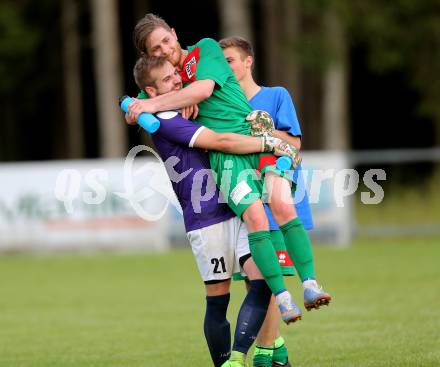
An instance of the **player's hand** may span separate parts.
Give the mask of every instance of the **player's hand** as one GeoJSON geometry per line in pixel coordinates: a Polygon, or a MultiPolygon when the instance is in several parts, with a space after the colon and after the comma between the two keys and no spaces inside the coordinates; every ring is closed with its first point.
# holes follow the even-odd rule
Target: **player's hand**
{"type": "Polygon", "coordinates": [[[181,111],[182,117],[184,117],[186,119],[191,119],[189,118],[195,119],[198,115],[199,110],[197,104],[194,105],[182,108],[182,113],[181,111]]]}
{"type": "Polygon", "coordinates": [[[276,147],[280,145],[282,141],[281,139],[270,136],[263,136],[262,138],[261,136],[262,147],[261,152],[275,153],[276,147]]]}
{"type": "Polygon", "coordinates": [[[134,102],[131,103],[128,108],[128,113],[133,115],[137,118],[140,114],[144,112],[149,113],[156,113],[157,111],[154,107],[153,103],[151,99],[139,99],[133,98],[134,102]]]}
{"type": "Polygon", "coordinates": [[[261,110],[255,110],[248,114],[246,120],[250,122],[251,136],[260,136],[271,135],[275,127],[273,120],[269,113],[265,111],[261,110]]]}
{"type": "Polygon", "coordinates": [[[291,145],[284,141],[282,141],[275,149],[274,154],[277,156],[287,156],[291,158],[292,160],[292,169],[296,169],[299,164],[301,163],[302,159],[300,156],[299,151],[292,145],[291,145]]]}
{"type": "Polygon", "coordinates": [[[135,125],[137,122],[135,115],[130,113],[126,113],[125,116],[125,120],[128,125],[135,125]]]}
{"type": "Polygon", "coordinates": [[[299,164],[300,164],[302,160],[297,149],[292,145],[280,139],[268,136],[263,137],[263,144],[264,148],[263,151],[268,152],[273,152],[277,156],[289,156],[292,160],[292,169],[296,169],[299,164]]]}

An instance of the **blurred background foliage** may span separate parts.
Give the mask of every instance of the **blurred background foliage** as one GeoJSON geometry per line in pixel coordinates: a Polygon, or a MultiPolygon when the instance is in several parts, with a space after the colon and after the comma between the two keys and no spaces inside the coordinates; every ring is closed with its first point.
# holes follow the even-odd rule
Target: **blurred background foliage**
{"type": "MultiPolygon", "coordinates": [[[[126,128],[115,102],[119,95],[138,93],[132,77],[132,68],[137,56],[130,38],[134,25],[147,11],[162,15],[175,29],[183,46],[192,44],[204,37],[219,38],[239,33],[252,40],[256,53],[255,78],[263,85],[283,85],[290,91],[294,99],[303,132],[303,150],[355,150],[401,148],[427,148],[440,147],[440,3],[436,0],[372,0],[367,2],[358,0],[216,0],[173,3],[156,0],[58,0],[3,0],[0,5],[0,162],[125,156],[131,146],[150,142],[148,136],[137,130],[126,128]],[[115,59],[116,75],[99,76],[101,53],[110,47],[113,53],[107,53],[103,59],[115,59]],[[115,9],[105,20],[114,32],[97,39],[97,19],[107,9],[115,9]],[[104,89],[113,97],[104,103],[99,97],[104,89]],[[109,122],[106,112],[110,107],[116,122],[109,122]],[[241,18],[231,19],[237,13],[241,18]]],[[[435,196],[439,181],[435,163],[408,164],[404,163],[386,167],[393,188],[387,192],[387,200],[399,202],[406,196],[409,203],[419,200],[407,189],[435,196]]],[[[440,209],[432,199],[429,203],[437,214],[440,209]]],[[[367,216],[375,210],[365,211],[367,216]]]]}

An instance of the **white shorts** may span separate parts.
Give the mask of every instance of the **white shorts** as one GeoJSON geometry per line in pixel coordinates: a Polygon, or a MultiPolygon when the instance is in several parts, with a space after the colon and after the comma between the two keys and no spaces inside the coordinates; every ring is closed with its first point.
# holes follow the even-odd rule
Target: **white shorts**
{"type": "Polygon", "coordinates": [[[239,259],[243,256],[250,254],[248,238],[248,232],[245,225],[238,217],[234,217],[225,221],[193,231],[188,232],[187,235],[189,240],[203,281],[224,280],[231,278],[233,273],[244,273],[239,264],[239,259]]]}

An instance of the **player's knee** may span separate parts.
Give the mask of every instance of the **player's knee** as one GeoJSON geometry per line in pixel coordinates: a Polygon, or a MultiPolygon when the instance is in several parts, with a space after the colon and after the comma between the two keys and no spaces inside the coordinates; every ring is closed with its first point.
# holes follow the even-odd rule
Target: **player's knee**
{"type": "Polygon", "coordinates": [[[218,296],[228,294],[230,289],[230,279],[224,281],[216,283],[210,284],[205,284],[206,294],[208,296],[218,296]]]}
{"type": "Polygon", "coordinates": [[[275,220],[278,224],[283,224],[291,220],[297,216],[293,205],[289,203],[285,203],[282,201],[274,201],[270,204],[270,208],[273,216],[275,220]]]}
{"type": "Polygon", "coordinates": [[[249,280],[252,280],[263,279],[263,277],[260,271],[257,267],[252,257],[249,257],[245,262],[243,265],[243,268],[249,280]]]}
{"type": "Polygon", "coordinates": [[[244,214],[243,215],[243,219],[247,226],[249,232],[252,232],[264,230],[268,230],[268,221],[264,209],[260,210],[246,210],[244,214]]]}

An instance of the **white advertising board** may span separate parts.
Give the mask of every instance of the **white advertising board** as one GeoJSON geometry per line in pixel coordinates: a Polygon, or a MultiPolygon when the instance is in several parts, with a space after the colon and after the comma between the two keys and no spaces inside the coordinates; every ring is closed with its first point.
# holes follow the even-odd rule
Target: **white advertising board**
{"type": "Polygon", "coordinates": [[[127,165],[127,160],[103,160],[59,161],[0,165],[0,251],[47,250],[51,251],[64,250],[94,250],[98,249],[125,250],[166,250],[170,244],[170,226],[183,233],[183,224],[176,213],[180,210],[163,166],[148,158],[136,158],[132,165],[127,165]],[[160,187],[160,193],[151,189],[160,187]]]}
{"type": "MultiPolygon", "coordinates": [[[[133,158],[144,149],[140,145],[132,154],[132,159],[65,161],[7,164],[0,165],[0,251],[14,251],[113,250],[163,250],[169,248],[171,239],[181,243],[186,242],[180,207],[174,194],[164,167],[155,156],[133,158]]],[[[311,236],[316,240],[337,244],[349,244],[352,233],[353,176],[350,179],[349,161],[346,154],[338,152],[304,152],[303,157],[303,177],[310,200],[315,226],[311,236]]]]}
{"type": "Polygon", "coordinates": [[[353,195],[357,188],[357,183],[356,174],[350,166],[350,160],[346,153],[334,151],[330,152],[321,151],[317,152],[306,152],[302,154],[303,158],[303,169],[302,173],[304,181],[304,185],[309,197],[310,206],[313,214],[314,228],[310,234],[316,241],[321,242],[338,245],[346,245],[350,243],[353,233],[353,209],[354,199],[353,195]]]}

